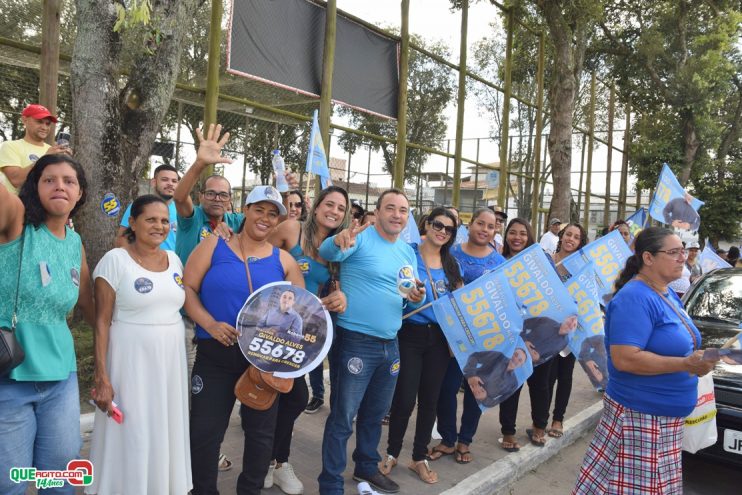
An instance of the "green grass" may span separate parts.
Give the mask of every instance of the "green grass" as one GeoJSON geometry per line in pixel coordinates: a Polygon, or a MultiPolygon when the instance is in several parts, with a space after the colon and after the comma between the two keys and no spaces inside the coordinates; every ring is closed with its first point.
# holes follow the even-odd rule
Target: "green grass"
{"type": "Polygon", "coordinates": [[[77,365],[80,396],[80,407],[82,413],[92,412],[95,408],[87,402],[91,397],[90,391],[93,386],[94,376],[94,357],[93,330],[90,326],[83,322],[71,323],[71,330],[74,340],[77,359],[77,365]]]}

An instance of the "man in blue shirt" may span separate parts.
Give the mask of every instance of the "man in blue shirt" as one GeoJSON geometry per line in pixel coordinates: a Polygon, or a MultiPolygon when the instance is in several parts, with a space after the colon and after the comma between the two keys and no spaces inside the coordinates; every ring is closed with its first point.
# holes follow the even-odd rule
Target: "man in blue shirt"
{"type": "Polygon", "coordinates": [[[282,292],[281,294],[278,308],[273,307],[269,309],[257,325],[260,329],[274,329],[283,338],[299,343],[303,340],[303,321],[301,316],[293,310],[295,300],[295,296],[293,291],[289,289],[282,292]]]}
{"type": "Polygon", "coordinates": [[[341,263],[340,282],[348,301],[347,310],[337,316],[337,339],[333,350],[337,364],[331,411],[325,426],[322,451],[323,469],[318,479],[321,495],[343,494],[343,472],[346,466],[346,445],[353,431],[353,418],[357,416],[354,480],[368,482],[378,490],[388,494],[398,492],[400,486],[377,470],[380,459],[377,449],[381,433],[381,422],[390,406],[400,366],[396,336],[401,324],[403,312],[419,306],[426,296],[421,282],[410,275],[417,273],[417,261],[413,249],[397,237],[407,224],[409,212],[409,201],[401,190],[389,189],[378,198],[375,212],[376,224],[359,226],[357,219],[351,227],[324,241],[319,250],[320,257],[328,261],[341,263]]]}
{"type": "MultiPolygon", "coordinates": [[[[154,172],[154,175],[150,182],[155,194],[165,201],[169,208],[170,230],[167,238],[160,246],[161,249],[174,251],[176,243],[177,221],[177,216],[175,204],[172,200],[176,188],[180,178],[176,168],[170,165],[163,164],[157,167],[154,172]]],[[[116,247],[122,247],[128,242],[124,234],[129,225],[129,221],[131,209],[131,203],[126,209],[121,219],[120,226],[118,230],[115,243],[116,247]]]]}

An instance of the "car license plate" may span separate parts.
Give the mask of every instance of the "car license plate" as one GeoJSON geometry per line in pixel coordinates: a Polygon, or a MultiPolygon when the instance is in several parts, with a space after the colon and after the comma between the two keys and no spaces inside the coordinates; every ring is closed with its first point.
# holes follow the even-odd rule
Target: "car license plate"
{"type": "Polygon", "coordinates": [[[724,442],[723,447],[725,451],[742,455],[742,432],[734,430],[729,429],[725,429],[724,434],[724,442]]]}

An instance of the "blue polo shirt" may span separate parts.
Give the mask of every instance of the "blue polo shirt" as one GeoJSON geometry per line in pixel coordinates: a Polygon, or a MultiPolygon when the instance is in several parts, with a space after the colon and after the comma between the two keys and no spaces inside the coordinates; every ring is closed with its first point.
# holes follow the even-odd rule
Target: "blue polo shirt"
{"type": "MultiPolygon", "coordinates": [[[[160,249],[174,251],[176,248],[177,220],[177,210],[174,201],[170,201],[168,205],[170,225],[170,230],[167,238],[160,244],[160,249]]],[[[129,227],[129,221],[132,205],[130,204],[126,209],[121,219],[120,226],[127,228],[129,227]]]]}
{"type": "MultiPolygon", "coordinates": [[[[194,210],[191,217],[184,217],[177,214],[177,228],[178,234],[176,238],[175,249],[176,254],[180,257],[182,263],[185,265],[190,254],[201,241],[212,234],[212,228],[208,217],[205,213],[200,205],[194,206],[194,210]]],[[[236,233],[245,217],[240,213],[224,213],[223,221],[236,233]]]]}
{"type": "Polygon", "coordinates": [[[400,326],[404,307],[406,312],[423,304],[413,303],[402,297],[397,290],[397,277],[400,272],[417,274],[417,260],[413,249],[400,239],[391,242],[382,237],[374,226],[365,230],[356,237],[354,246],[344,251],[335,245],[333,236],[326,239],[320,246],[319,255],[328,261],[341,263],[340,276],[340,285],[347,298],[348,304],[346,311],[338,315],[338,325],[346,329],[384,339],[395,339],[400,326]]]}

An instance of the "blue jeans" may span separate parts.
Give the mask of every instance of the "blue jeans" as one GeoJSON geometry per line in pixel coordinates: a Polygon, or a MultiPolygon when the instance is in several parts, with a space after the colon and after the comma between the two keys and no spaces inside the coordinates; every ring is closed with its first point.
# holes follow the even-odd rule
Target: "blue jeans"
{"type": "MultiPolygon", "coordinates": [[[[66,380],[49,382],[26,382],[12,380],[6,377],[0,379],[0,492],[4,495],[23,495],[26,491],[27,483],[14,483],[9,477],[9,470],[13,467],[35,467],[42,470],[65,470],[69,461],[78,458],[81,446],[79,396],[77,374],[72,372],[66,380]]],[[[73,495],[75,487],[66,482],[63,487],[44,490],[43,493],[73,495]]]]}
{"type": "Polygon", "coordinates": [[[381,434],[381,422],[390,407],[399,371],[399,354],[397,340],[384,340],[336,327],[342,338],[338,341],[336,381],[333,385],[331,411],[325,426],[322,449],[323,468],[318,480],[321,494],[342,494],[344,483],[343,475],[347,462],[346,448],[348,440],[353,432],[353,418],[357,416],[356,425],[356,448],[352,455],[355,465],[354,474],[366,476],[376,473],[380,459],[377,449],[381,434]]]}
{"type": "Polygon", "coordinates": [[[475,435],[482,412],[468,385],[464,386],[464,397],[463,410],[461,418],[461,425],[458,435],[456,426],[457,400],[457,394],[463,379],[463,374],[455,358],[451,357],[449,361],[447,370],[441,388],[438,401],[437,418],[438,422],[437,429],[442,438],[441,443],[448,447],[453,447],[457,441],[466,445],[471,444],[475,435]]]}

